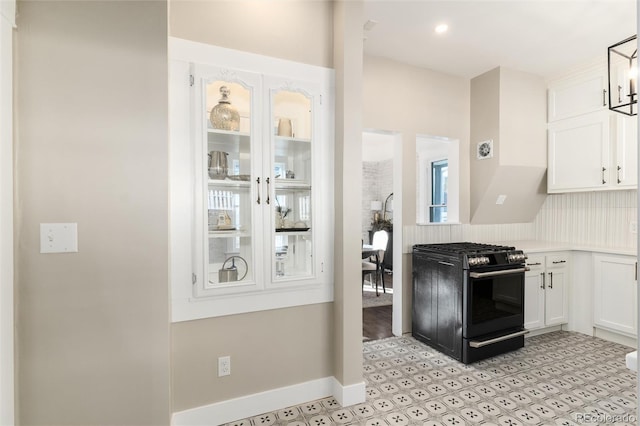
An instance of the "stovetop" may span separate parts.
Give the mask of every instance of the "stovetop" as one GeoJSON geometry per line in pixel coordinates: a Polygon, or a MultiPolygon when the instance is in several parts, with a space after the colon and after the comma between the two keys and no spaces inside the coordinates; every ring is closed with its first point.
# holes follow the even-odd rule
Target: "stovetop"
{"type": "Polygon", "coordinates": [[[422,244],[414,245],[414,249],[422,251],[440,252],[446,254],[453,254],[457,255],[464,254],[469,255],[477,253],[502,252],[507,252],[515,250],[515,248],[510,246],[495,245],[489,244],[465,242],[456,242],[452,243],[422,244]]]}
{"type": "Polygon", "coordinates": [[[520,267],[524,262],[526,257],[522,251],[510,246],[465,242],[456,242],[452,243],[424,244],[418,244],[413,246],[414,253],[423,253],[430,256],[444,257],[450,259],[460,259],[462,262],[462,267],[466,269],[489,267],[520,267]]]}

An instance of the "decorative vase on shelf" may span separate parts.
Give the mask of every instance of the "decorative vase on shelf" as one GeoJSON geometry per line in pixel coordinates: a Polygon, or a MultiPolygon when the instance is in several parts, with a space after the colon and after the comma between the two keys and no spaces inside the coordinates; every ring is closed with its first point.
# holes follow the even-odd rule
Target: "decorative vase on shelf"
{"type": "Polygon", "coordinates": [[[210,120],[213,128],[221,130],[239,131],[240,123],[240,117],[238,111],[231,105],[231,101],[229,100],[230,92],[229,88],[226,86],[221,86],[220,89],[221,97],[217,105],[211,109],[210,120]]]}

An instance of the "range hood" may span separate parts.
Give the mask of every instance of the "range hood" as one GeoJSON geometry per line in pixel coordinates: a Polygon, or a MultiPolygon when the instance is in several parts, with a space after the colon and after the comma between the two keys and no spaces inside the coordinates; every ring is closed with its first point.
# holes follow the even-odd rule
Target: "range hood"
{"type": "Polygon", "coordinates": [[[471,83],[470,168],[470,217],[473,224],[515,223],[532,222],[546,199],[547,144],[546,125],[546,84],[543,78],[529,73],[498,67],[472,79],[471,83]]]}

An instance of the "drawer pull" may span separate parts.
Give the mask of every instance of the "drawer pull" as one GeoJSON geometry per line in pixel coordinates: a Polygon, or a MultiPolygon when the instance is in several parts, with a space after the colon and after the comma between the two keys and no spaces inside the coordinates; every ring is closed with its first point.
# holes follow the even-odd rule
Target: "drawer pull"
{"type": "Polygon", "coordinates": [[[559,264],[566,263],[566,260],[561,260],[559,261],[554,261],[551,263],[555,264],[559,264]]]}
{"type": "Polygon", "coordinates": [[[542,264],[539,262],[535,262],[537,263],[529,263],[526,265],[531,266],[539,266],[542,264]]]}

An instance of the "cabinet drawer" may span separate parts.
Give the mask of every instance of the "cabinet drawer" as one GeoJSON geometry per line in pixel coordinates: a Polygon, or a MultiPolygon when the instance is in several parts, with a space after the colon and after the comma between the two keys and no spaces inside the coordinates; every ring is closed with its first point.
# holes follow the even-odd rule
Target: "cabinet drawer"
{"type": "Polygon", "coordinates": [[[529,255],[527,260],[526,261],[526,266],[532,271],[539,270],[543,270],[545,266],[545,257],[543,256],[533,256],[529,255]]]}
{"type": "Polygon", "coordinates": [[[559,268],[566,267],[569,263],[569,259],[570,261],[569,255],[565,254],[560,254],[556,255],[550,255],[546,257],[546,268],[559,268]]]}

